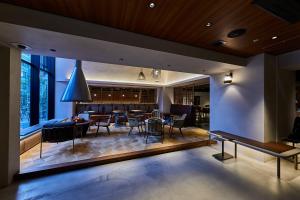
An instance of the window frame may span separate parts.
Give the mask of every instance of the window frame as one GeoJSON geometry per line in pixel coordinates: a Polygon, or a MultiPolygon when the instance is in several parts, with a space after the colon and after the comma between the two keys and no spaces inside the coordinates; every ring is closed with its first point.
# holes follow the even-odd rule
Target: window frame
{"type": "Polygon", "coordinates": [[[21,59],[21,64],[24,63],[28,64],[31,68],[30,93],[30,124],[28,128],[36,125],[40,124],[40,115],[39,117],[40,104],[39,99],[40,101],[40,71],[46,72],[48,75],[48,120],[54,119],[55,99],[55,58],[53,57],[43,56],[45,61],[46,61],[46,65],[41,66],[40,64],[40,60],[42,56],[38,55],[31,55],[31,62],[26,61],[28,60],[21,59]]]}

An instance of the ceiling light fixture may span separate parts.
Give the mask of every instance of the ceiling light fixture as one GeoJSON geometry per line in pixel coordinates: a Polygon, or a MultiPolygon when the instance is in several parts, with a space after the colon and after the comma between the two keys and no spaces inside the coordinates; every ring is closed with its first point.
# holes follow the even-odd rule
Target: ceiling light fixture
{"type": "Polygon", "coordinates": [[[209,22],[204,26],[209,27],[213,26],[211,25],[213,24],[209,22]]]}
{"type": "Polygon", "coordinates": [[[154,8],[155,7],[155,3],[151,2],[149,5],[150,8],[154,8]]]}
{"type": "Polygon", "coordinates": [[[141,70],[138,75],[138,80],[146,80],[145,74],[143,72],[143,68],[141,68],[141,70]]]}
{"type": "Polygon", "coordinates": [[[257,39],[253,39],[254,44],[255,43],[259,41],[259,39],[255,38],[257,39]]]}
{"type": "Polygon", "coordinates": [[[273,36],[272,39],[273,40],[277,39],[278,37],[277,36],[273,36]]]}
{"type": "Polygon", "coordinates": [[[11,43],[11,45],[22,50],[31,50],[32,48],[30,46],[20,43],[11,43]]]}
{"type": "Polygon", "coordinates": [[[152,74],[153,80],[154,78],[157,82],[161,77],[161,69],[154,69],[153,67],[152,74]]]}
{"type": "Polygon", "coordinates": [[[231,84],[233,79],[233,77],[232,72],[228,73],[227,73],[224,78],[224,84],[231,84]]]}
{"type": "Polygon", "coordinates": [[[227,42],[223,40],[217,40],[213,42],[212,45],[216,47],[220,47],[225,45],[227,42]]]}
{"type": "Polygon", "coordinates": [[[244,28],[239,28],[241,29],[237,29],[230,31],[227,35],[227,37],[232,38],[240,37],[241,36],[245,34],[247,30],[244,28]]]}
{"type": "Polygon", "coordinates": [[[80,60],[76,60],[76,63],[72,73],[69,81],[61,99],[61,102],[91,102],[92,100],[89,88],[82,70],[82,63],[80,60]]]}

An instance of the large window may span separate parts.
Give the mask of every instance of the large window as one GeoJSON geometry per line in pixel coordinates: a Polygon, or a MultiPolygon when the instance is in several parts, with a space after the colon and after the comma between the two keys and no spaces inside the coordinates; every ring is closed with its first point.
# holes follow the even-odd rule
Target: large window
{"type": "MultiPolygon", "coordinates": [[[[21,82],[20,101],[20,128],[22,129],[26,128],[30,126],[30,98],[31,78],[31,67],[28,63],[22,62],[21,63],[21,82]]],[[[22,60],[25,60],[30,62],[30,55],[28,60],[28,54],[22,54],[22,60]]]]}
{"type": "Polygon", "coordinates": [[[42,122],[47,121],[48,119],[48,73],[44,71],[40,71],[40,87],[39,104],[39,121],[42,122]]]}
{"type": "Polygon", "coordinates": [[[22,53],[21,58],[21,87],[20,96],[21,100],[20,107],[20,126],[21,130],[23,130],[34,125],[42,123],[54,117],[54,80],[55,58],[35,55],[25,54],[22,53]]]}

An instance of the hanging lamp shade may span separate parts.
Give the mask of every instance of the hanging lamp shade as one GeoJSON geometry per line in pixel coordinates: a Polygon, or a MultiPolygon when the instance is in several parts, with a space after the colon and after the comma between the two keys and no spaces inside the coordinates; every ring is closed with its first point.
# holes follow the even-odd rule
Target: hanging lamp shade
{"type": "Polygon", "coordinates": [[[82,62],[78,60],[76,60],[76,64],[74,68],[67,86],[61,99],[62,102],[88,102],[92,101],[91,94],[82,70],[82,62]]]}
{"type": "Polygon", "coordinates": [[[142,68],[138,75],[138,80],[145,80],[146,78],[144,74],[142,68]]]}

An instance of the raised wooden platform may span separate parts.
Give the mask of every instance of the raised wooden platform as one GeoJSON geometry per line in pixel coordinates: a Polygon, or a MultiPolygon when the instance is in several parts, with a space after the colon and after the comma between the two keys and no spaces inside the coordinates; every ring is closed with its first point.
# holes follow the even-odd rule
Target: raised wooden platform
{"type": "Polygon", "coordinates": [[[78,161],[71,162],[60,164],[56,164],[43,167],[35,168],[25,171],[15,176],[16,179],[26,179],[59,173],[67,171],[80,169],[95,166],[106,164],[123,161],[133,159],[156,155],[166,153],[177,151],[205,146],[210,145],[210,140],[202,140],[204,141],[190,142],[191,143],[178,144],[170,146],[156,148],[152,149],[136,151],[128,153],[123,153],[95,158],[78,161]]]}

